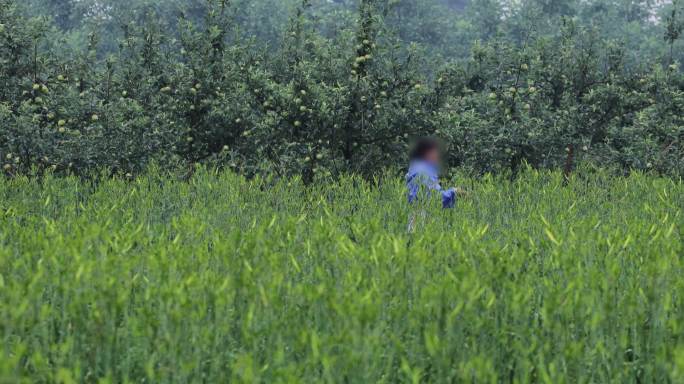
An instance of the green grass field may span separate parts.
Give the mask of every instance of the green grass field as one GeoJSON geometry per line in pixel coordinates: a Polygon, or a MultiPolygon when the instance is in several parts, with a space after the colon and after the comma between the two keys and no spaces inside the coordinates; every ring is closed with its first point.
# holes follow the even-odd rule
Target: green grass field
{"type": "Polygon", "coordinates": [[[408,210],[402,179],[387,176],[372,184],[356,179],[305,187],[299,181],[246,180],[232,174],[200,171],[188,182],[151,174],[129,182],[109,179],[96,185],[73,178],[0,179],[0,382],[112,382],[161,383],[172,382],[327,382],[624,383],[683,382],[684,374],[684,183],[642,174],[619,179],[603,173],[580,173],[565,187],[560,174],[529,171],[516,180],[493,178],[457,180],[473,192],[451,212],[432,208],[431,215],[414,234],[406,233],[408,210]]]}

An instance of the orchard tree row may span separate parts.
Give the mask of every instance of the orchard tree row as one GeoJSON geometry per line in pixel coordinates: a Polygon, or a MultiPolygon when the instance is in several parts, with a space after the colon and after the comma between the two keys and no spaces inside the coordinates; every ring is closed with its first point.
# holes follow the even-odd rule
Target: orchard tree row
{"type": "Polygon", "coordinates": [[[592,162],[626,172],[637,169],[684,176],[684,75],[678,61],[682,58],[682,7],[675,3],[651,8],[639,2],[588,2],[526,2],[518,8],[497,1],[391,1],[387,0],[331,1],[235,1],[221,0],[88,2],[0,0],[0,163],[6,176],[45,171],[86,175],[104,169],[114,174],[133,176],[153,163],[171,169],[190,169],[199,162],[230,168],[245,174],[301,175],[306,180],[352,172],[371,175],[381,169],[403,166],[411,138],[430,134],[442,138],[449,147],[448,163],[476,173],[515,172],[524,164],[540,168],[562,168],[569,172],[580,162],[592,162]],[[56,17],[37,17],[38,9],[51,11],[56,17]]]}

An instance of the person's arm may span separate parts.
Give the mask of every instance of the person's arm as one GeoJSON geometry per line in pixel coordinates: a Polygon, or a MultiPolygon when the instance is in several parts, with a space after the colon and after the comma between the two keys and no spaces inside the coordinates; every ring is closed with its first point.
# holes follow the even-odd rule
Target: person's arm
{"type": "Polygon", "coordinates": [[[419,193],[423,187],[429,196],[431,191],[439,192],[442,198],[442,202],[443,208],[453,208],[455,205],[457,197],[457,190],[454,188],[444,190],[439,183],[437,175],[426,172],[417,172],[408,176],[407,181],[409,191],[408,198],[410,204],[419,198],[419,193]]]}
{"type": "Polygon", "coordinates": [[[440,192],[442,199],[442,204],[443,208],[448,209],[454,207],[457,199],[457,189],[453,188],[447,189],[449,190],[444,190],[439,183],[436,174],[431,178],[431,182],[429,186],[431,190],[434,190],[440,192]]]}
{"type": "Polygon", "coordinates": [[[453,208],[455,205],[457,198],[457,191],[454,187],[445,191],[441,191],[442,197],[443,208],[447,209],[449,208],[453,208]]]}
{"type": "Polygon", "coordinates": [[[408,190],[408,203],[412,203],[417,199],[420,188],[420,185],[414,181],[412,177],[411,180],[409,180],[407,184],[408,190]]]}

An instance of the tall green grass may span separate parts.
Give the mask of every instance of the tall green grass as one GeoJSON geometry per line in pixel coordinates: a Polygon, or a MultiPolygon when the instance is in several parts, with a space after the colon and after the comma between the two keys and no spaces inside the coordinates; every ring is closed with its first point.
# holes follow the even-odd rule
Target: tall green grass
{"type": "Polygon", "coordinates": [[[95,184],[72,178],[0,179],[0,382],[162,382],[332,382],[625,383],[680,382],[684,379],[684,183],[641,174],[619,179],[600,172],[577,175],[566,187],[561,174],[529,171],[513,182],[503,178],[459,179],[473,194],[448,212],[432,206],[424,223],[412,234],[407,233],[408,208],[401,179],[387,176],[370,183],[355,178],[306,186],[297,180],[244,179],[233,174],[199,171],[187,182],[151,172],[132,181],[106,179],[95,184]]]}

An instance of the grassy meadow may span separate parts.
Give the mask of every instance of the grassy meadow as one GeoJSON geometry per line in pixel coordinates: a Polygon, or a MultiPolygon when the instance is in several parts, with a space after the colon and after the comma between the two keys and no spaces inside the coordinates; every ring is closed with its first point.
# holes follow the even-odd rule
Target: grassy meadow
{"type": "Polygon", "coordinates": [[[454,180],[472,191],[454,210],[444,211],[435,206],[415,233],[407,233],[408,206],[402,178],[388,175],[371,183],[355,178],[306,186],[298,180],[245,179],[232,173],[200,170],[187,182],[152,171],[133,180],[104,179],[96,183],[74,178],[0,178],[0,383],[181,383],[252,382],[417,383],[635,383],[684,382],[684,182],[640,173],[617,178],[600,171],[580,171],[565,187],[561,173],[529,170],[513,181],[503,177],[454,180]]]}

